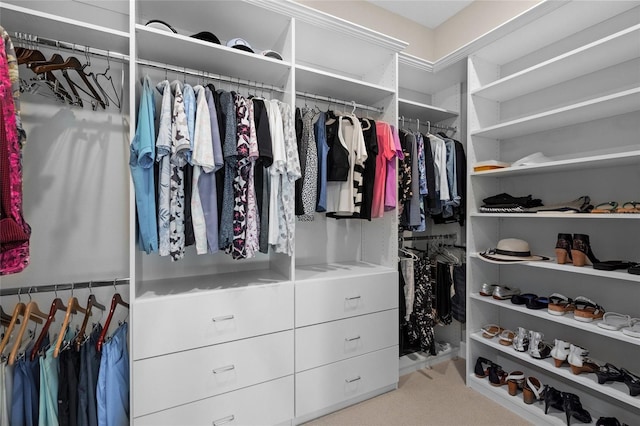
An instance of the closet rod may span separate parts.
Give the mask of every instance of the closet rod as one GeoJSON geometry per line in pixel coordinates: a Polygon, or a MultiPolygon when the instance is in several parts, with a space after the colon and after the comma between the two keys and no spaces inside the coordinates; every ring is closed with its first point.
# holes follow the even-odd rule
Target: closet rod
{"type": "Polygon", "coordinates": [[[416,119],[406,118],[403,116],[398,117],[398,118],[402,123],[403,124],[406,122],[412,123],[416,123],[419,125],[426,126],[431,128],[435,128],[441,130],[445,130],[457,132],[457,127],[453,126],[449,126],[431,123],[430,121],[422,122],[421,121],[416,119]]]}
{"type": "Polygon", "coordinates": [[[54,284],[5,289],[0,289],[0,296],[19,295],[27,295],[36,293],[51,292],[69,290],[91,288],[121,285],[125,285],[129,284],[130,280],[129,278],[120,278],[108,281],[95,281],[77,282],[62,284],[54,284]]]}
{"type": "Polygon", "coordinates": [[[456,239],[457,237],[457,233],[452,233],[448,234],[435,235],[419,236],[407,236],[409,237],[400,236],[400,240],[405,241],[411,241],[430,240],[443,239],[441,240],[450,239],[456,239]]]}
{"type": "Polygon", "coordinates": [[[367,105],[357,103],[354,101],[346,101],[325,96],[309,93],[301,91],[296,91],[296,96],[309,99],[317,100],[329,103],[338,103],[347,106],[355,107],[357,109],[372,111],[382,114],[384,112],[384,108],[375,107],[367,105]]]}
{"type": "Polygon", "coordinates": [[[76,51],[80,53],[89,54],[123,62],[127,62],[130,56],[117,52],[99,49],[75,43],[46,38],[35,35],[18,32],[14,32],[15,37],[13,41],[18,41],[27,44],[33,43],[38,44],[45,45],[49,47],[58,48],[67,50],[76,51]]]}
{"type": "Polygon", "coordinates": [[[226,82],[231,84],[273,92],[286,93],[283,88],[271,85],[243,79],[226,76],[205,71],[186,68],[143,59],[139,59],[135,62],[140,65],[178,73],[179,74],[186,74],[200,78],[216,80],[226,82]]]}

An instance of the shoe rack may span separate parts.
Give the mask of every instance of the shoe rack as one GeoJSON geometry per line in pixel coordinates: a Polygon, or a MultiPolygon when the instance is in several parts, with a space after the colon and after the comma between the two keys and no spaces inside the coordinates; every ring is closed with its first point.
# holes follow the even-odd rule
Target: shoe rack
{"type": "Polygon", "coordinates": [[[568,263],[559,264],[554,256],[558,233],[588,235],[593,254],[601,260],[627,260],[640,263],[640,214],[479,213],[483,198],[505,192],[515,197],[531,195],[549,205],[589,196],[593,205],[614,201],[622,204],[639,198],[640,127],[640,2],[584,2],[570,1],[489,44],[468,58],[467,135],[469,219],[467,229],[468,264],[467,269],[467,357],[468,385],[536,424],[566,424],[565,413],[552,408],[546,416],[543,402],[524,403],[521,391],[512,397],[505,386],[492,386],[487,379],[473,375],[476,360],[481,356],[501,366],[507,373],[519,371],[563,392],[575,393],[596,424],[599,417],[617,417],[621,423],[637,424],[640,419],[640,396],[631,397],[628,386],[620,382],[599,384],[595,373],[573,374],[567,363],[557,368],[552,358],[538,359],[499,342],[499,338],[482,337],[482,327],[491,323],[515,332],[518,327],[543,334],[542,340],[553,346],[555,338],[588,349],[590,358],[599,364],[609,363],[639,375],[640,371],[640,339],[575,319],[572,313],[551,316],[546,309],[534,309],[479,294],[483,283],[499,284],[546,297],[558,293],[574,299],[582,295],[602,306],[607,311],[640,317],[640,277],[624,270],[606,271],[568,263]],[[485,262],[477,253],[493,247],[504,237],[527,240],[533,253],[550,257],[549,261],[497,264],[485,262]],[[494,160],[510,163],[539,151],[551,160],[544,163],[474,173],[475,162],[494,160]]]}

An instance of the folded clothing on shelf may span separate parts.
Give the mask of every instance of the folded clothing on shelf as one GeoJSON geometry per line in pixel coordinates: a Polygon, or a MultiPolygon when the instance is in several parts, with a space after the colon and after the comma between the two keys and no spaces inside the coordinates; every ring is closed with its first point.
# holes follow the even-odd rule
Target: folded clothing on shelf
{"type": "Polygon", "coordinates": [[[511,211],[516,212],[520,211],[524,212],[528,209],[543,206],[541,199],[534,199],[531,195],[515,197],[507,193],[501,193],[484,199],[480,211],[485,212],[507,212],[511,211]]]}

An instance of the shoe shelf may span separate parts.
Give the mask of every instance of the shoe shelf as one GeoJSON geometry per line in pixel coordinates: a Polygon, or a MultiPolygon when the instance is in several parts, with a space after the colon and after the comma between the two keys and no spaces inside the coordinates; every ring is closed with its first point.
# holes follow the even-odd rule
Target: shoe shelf
{"type": "Polygon", "coordinates": [[[640,56],[640,45],[637,41],[640,37],[640,23],[621,31],[528,68],[498,80],[472,91],[470,95],[479,96],[490,100],[502,102],[563,82],[600,70],[614,64],[622,63],[640,56]]]}
{"type": "Polygon", "coordinates": [[[512,346],[507,346],[501,345],[495,337],[490,339],[484,338],[481,332],[471,333],[471,339],[515,358],[521,360],[527,364],[533,365],[550,373],[564,378],[600,393],[608,396],[635,408],[640,409],[640,397],[634,397],[630,396],[626,384],[619,382],[607,383],[602,385],[598,383],[596,375],[592,373],[588,373],[576,375],[572,373],[569,367],[554,367],[553,358],[541,359],[532,358],[527,352],[519,352],[514,350],[512,346]]]}
{"type": "Polygon", "coordinates": [[[523,117],[480,129],[471,132],[471,136],[480,136],[485,138],[504,139],[536,133],[541,129],[550,130],[572,125],[632,112],[640,109],[640,88],[633,88],[566,106],[523,117]]]}
{"type": "Polygon", "coordinates": [[[472,293],[469,298],[485,303],[497,306],[501,308],[508,309],[521,313],[561,324],[621,341],[635,345],[640,347],[640,338],[636,338],[626,335],[621,331],[607,330],[597,326],[597,322],[580,322],[574,319],[573,315],[568,313],[561,316],[557,316],[549,314],[546,309],[537,310],[533,309],[529,309],[522,305],[517,305],[513,304],[508,300],[497,300],[492,297],[488,297],[482,296],[478,293],[472,293]]]}
{"type": "Polygon", "coordinates": [[[583,156],[579,158],[567,159],[552,161],[535,165],[512,167],[481,172],[471,172],[471,176],[478,177],[493,177],[522,176],[526,175],[589,169],[622,166],[636,164],[640,163],[640,149],[633,149],[628,151],[609,154],[604,154],[589,156],[583,156]]]}
{"type": "MultiPolygon", "coordinates": [[[[553,258],[549,261],[527,262],[522,262],[517,265],[511,265],[514,266],[518,266],[540,268],[587,275],[619,280],[631,281],[640,283],[640,275],[631,274],[625,271],[608,271],[595,269],[591,266],[576,267],[572,265],[563,265],[555,263],[553,258]]],[[[482,261],[478,253],[470,253],[469,256],[482,261]]]]}
{"type": "MultiPolygon", "coordinates": [[[[516,396],[512,396],[508,393],[507,386],[492,386],[489,382],[487,378],[478,378],[473,373],[468,376],[467,382],[472,388],[489,397],[496,402],[510,409],[535,424],[561,425],[566,426],[566,420],[565,413],[550,408],[548,415],[544,413],[544,401],[539,401],[533,404],[528,404],[524,403],[521,391],[516,396]]],[[[592,419],[592,423],[587,424],[595,425],[599,417],[604,416],[604,414],[597,413],[589,407],[584,407],[590,412],[592,419]]],[[[577,422],[573,418],[571,422],[577,422]]],[[[584,426],[587,423],[579,423],[584,426]]]]}
{"type": "Polygon", "coordinates": [[[640,219],[640,214],[609,214],[565,213],[486,213],[474,212],[469,215],[475,217],[488,217],[511,218],[534,218],[541,219],[539,218],[572,219],[594,219],[599,220],[608,219],[636,220],[640,219]]]}

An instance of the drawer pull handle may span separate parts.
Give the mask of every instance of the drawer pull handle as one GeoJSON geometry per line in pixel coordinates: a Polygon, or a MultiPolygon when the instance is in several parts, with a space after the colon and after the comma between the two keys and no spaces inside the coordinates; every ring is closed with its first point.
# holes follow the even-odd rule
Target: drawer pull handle
{"type": "Polygon", "coordinates": [[[226,417],[212,422],[212,426],[219,426],[224,424],[229,423],[235,420],[234,414],[226,417]]]}
{"type": "Polygon", "coordinates": [[[358,340],[362,337],[358,335],[358,336],[353,337],[349,338],[345,338],[345,341],[350,342],[357,340],[358,340]]]}
{"type": "Polygon", "coordinates": [[[222,367],[215,369],[213,369],[213,373],[216,374],[217,374],[233,370],[235,369],[235,366],[233,365],[229,365],[227,366],[222,367]]]}
{"type": "Polygon", "coordinates": [[[230,320],[234,319],[234,315],[227,315],[225,316],[216,317],[212,318],[213,323],[214,322],[217,322],[230,320]]]}
{"type": "Polygon", "coordinates": [[[345,379],[346,384],[347,383],[351,383],[361,380],[361,377],[359,376],[354,377],[356,378],[349,379],[345,379]]]}
{"type": "Polygon", "coordinates": [[[359,296],[347,297],[345,299],[346,301],[350,301],[357,300],[361,298],[361,296],[357,295],[359,296]]]}

